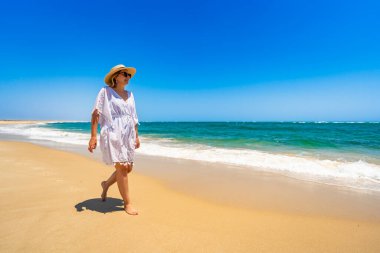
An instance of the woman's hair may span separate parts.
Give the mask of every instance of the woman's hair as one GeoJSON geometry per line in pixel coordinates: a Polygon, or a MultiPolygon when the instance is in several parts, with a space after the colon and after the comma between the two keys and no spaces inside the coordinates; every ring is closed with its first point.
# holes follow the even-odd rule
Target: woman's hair
{"type": "Polygon", "coordinates": [[[121,72],[119,71],[117,72],[112,76],[111,81],[111,85],[108,85],[112,88],[115,88],[117,86],[116,79],[117,75],[121,72]]]}

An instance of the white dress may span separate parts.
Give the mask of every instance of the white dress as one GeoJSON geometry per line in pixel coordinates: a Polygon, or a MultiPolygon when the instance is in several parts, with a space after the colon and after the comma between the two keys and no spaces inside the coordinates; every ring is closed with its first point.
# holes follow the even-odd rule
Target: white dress
{"type": "Polygon", "coordinates": [[[135,106],[134,97],[132,91],[127,91],[128,95],[128,99],[126,101],[120,96],[110,86],[104,86],[98,93],[92,112],[96,111],[99,115],[99,123],[101,128],[100,133],[100,139],[99,144],[102,155],[102,159],[105,164],[114,166],[116,162],[118,162],[125,165],[134,163],[135,148],[136,136],[135,125],[139,124],[135,106]]]}

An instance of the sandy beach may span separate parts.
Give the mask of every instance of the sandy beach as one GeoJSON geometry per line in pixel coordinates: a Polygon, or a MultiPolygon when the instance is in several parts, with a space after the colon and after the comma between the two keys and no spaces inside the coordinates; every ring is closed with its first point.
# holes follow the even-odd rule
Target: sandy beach
{"type": "MultiPolygon", "coordinates": [[[[286,252],[380,252],[380,222],[374,211],[378,200],[364,197],[367,213],[361,214],[355,195],[347,195],[338,205],[350,207],[346,213],[339,213],[337,208],[332,207],[330,213],[323,210],[311,212],[299,202],[313,192],[316,205],[328,204],[341,194],[327,188],[317,192],[309,187],[309,191],[303,192],[293,189],[283,189],[284,193],[293,194],[284,200],[294,199],[290,202],[286,201],[272,202],[265,204],[264,197],[273,198],[278,191],[273,183],[262,181],[257,189],[261,189],[260,194],[252,194],[248,197],[247,202],[260,195],[256,204],[246,205],[229,197],[229,201],[223,202],[223,197],[216,198],[215,188],[211,185],[207,194],[207,185],[200,182],[193,195],[189,187],[198,185],[198,181],[189,174],[179,172],[169,177],[170,166],[189,166],[186,162],[171,159],[145,158],[139,155],[133,172],[129,174],[130,192],[134,206],[139,210],[139,216],[131,216],[122,211],[122,201],[115,183],[110,189],[107,202],[100,202],[100,183],[112,172],[112,168],[104,165],[96,160],[82,155],[22,142],[0,141],[1,203],[1,218],[0,251],[5,252],[80,252],[84,251],[97,252],[286,252]],[[162,167],[166,167],[162,174],[156,171],[162,167]],[[328,192],[330,197],[320,195],[328,192]],[[181,177],[182,181],[174,180],[181,177]],[[176,186],[174,181],[180,182],[176,186]]],[[[219,179],[218,184],[227,180],[219,179]]],[[[235,199],[245,199],[243,195],[235,199]]]]}
{"type": "Polygon", "coordinates": [[[243,1],[233,2],[143,1],[113,2],[85,1],[3,1],[1,5],[2,41],[0,79],[0,253],[288,253],[380,253],[380,68],[379,17],[380,1],[243,1]]]}

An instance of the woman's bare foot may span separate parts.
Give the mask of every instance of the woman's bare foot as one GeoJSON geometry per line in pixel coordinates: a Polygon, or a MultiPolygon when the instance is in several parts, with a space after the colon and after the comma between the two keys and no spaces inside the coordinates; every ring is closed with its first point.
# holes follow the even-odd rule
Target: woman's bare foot
{"type": "Polygon", "coordinates": [[[102,180],[101,185],[103,189],[101,196],[102,201],[106,201],[107,194],[108,188],[106,186],[106,181],[103,181],[102,180]]]}
{"type": "Polygon", "coordinates": [[[136,211],[133,207],[132,209],[132,207],[129,203],[128,205],[124,205],[124,209],[128,214],[133,215],[138,215],[137,209],[136,211]]]}

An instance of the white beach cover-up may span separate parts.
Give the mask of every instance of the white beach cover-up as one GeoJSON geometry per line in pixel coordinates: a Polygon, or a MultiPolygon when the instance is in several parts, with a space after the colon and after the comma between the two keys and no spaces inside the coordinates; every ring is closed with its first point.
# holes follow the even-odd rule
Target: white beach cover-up
{"type": "Polygon", "coordinates": [[[126,101],[114,90],[108,86],[104,86],[99,92],[96,99],[92,112],[96,111],[99,115],[99,123],[101,128],[100,133],[100,139],[99,144],[102,155],[103,162],[108,165],[114,165],[118,162],[125,165],[128,164],[133,164],[134,160],[136,136],[135,125],[139,124],[135,106],[134,97],[132,91],[127,91],[128,95],[128,99],[126,101]]]}

